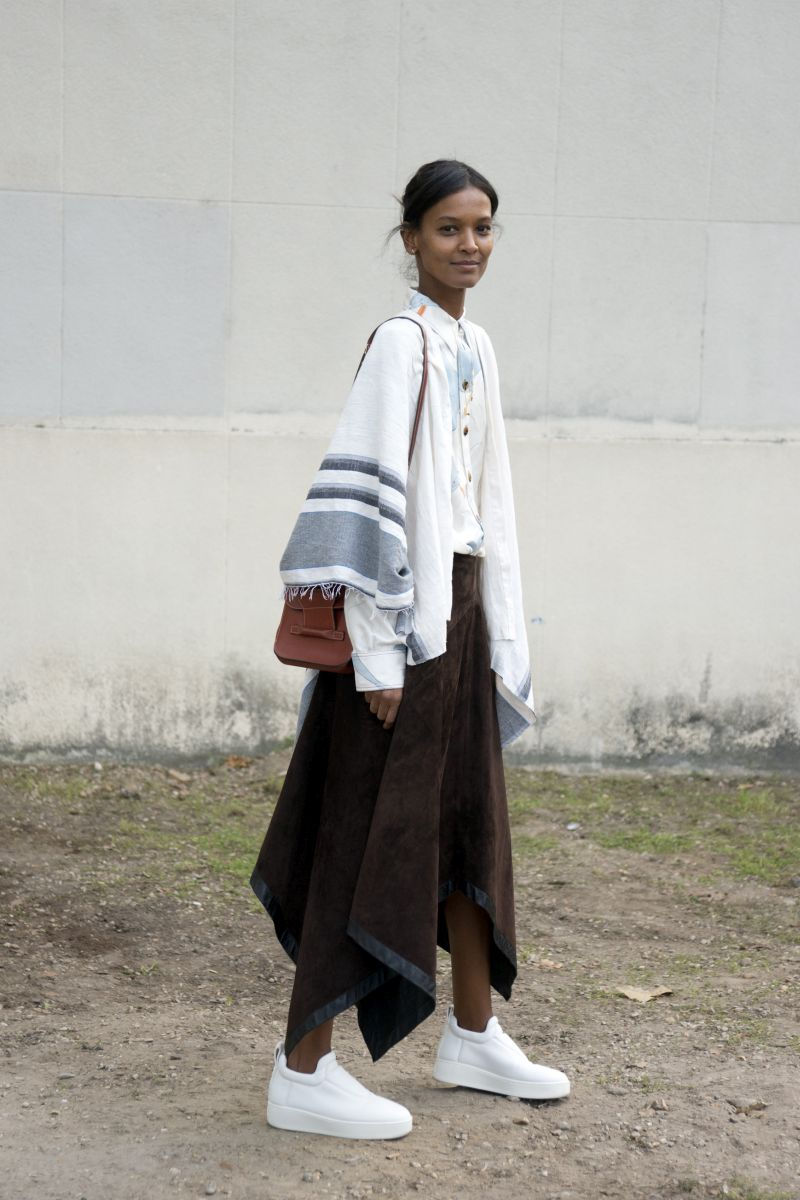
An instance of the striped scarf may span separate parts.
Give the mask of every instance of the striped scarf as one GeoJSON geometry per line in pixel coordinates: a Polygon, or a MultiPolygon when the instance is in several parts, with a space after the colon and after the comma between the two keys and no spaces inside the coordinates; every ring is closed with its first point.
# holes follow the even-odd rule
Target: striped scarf
{"type": "MultiPolygon", "coordinates": [[[[409,470],[408,451],[422,368],[422,337],[411,321],[390,321],[379,328],[350,393],[328,449],[307,496],[279,566],[287,596],[320,588],[328,595],[351,587],[373,598],[378,608],[395,613],[398,639],[407,645],[407,662],[417,664],[444,653],[452,600],[451,407],[447,367],[448,348],[437,325],[426,312],[422,319],[429,331],[429,380],[414,456],[409,470]]],[[[485,331],[471,324],[485,379],[488,429],[479,509],[486,536],[486,555],[482,575],[482,600],[490,638],[501,740],[506,745],[529,727],[534,718],[509,466],[493,349],[485,331]]],[[[307,701],[316,675],[311,672],[303,695],[307,701]]]]}

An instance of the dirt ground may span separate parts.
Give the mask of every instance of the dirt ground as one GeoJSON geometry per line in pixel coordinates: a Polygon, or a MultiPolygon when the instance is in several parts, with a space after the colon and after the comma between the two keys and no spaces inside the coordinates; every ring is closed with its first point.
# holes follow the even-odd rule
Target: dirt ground
{"type": "Polygon", "coordinates": [[[272,1131],[265,1124],[265,1088],[290,989],[292,969],[247,883],[289,754],[262,759],[222,758],[197,768],[106,764],[0,766],[4,834],[0,862],[2,1072],[0,1076],[0,1193],[12,1200],[118,1200],[213,1195],[270,1200],[299,1197],[395,1197],[422,1192],[432,1200],[503,1198],[683,1197],[770,1200],[800,1198],[800,1047],[798,902],[800,898],[800,780],[688,775],[584,775],[511,769],[508,786],[515,846],[520,973],[511,1003],[497,1002],[498,1017],[533,1059],[567,1070],[574,1088],[567,1101],[531,1103],[438,1086],[430,1073],[448,992],[447,956],[441,955],[438,1013],[373,1067],[350,1013],[338,1023],[338,1057],[368,1085],[404,1103],[414,1112],[414,1132],[398,1142],[351,1142],[272,1131]],[[671,990],[642,1003],[615,990],[630,986],[671,990]]]}

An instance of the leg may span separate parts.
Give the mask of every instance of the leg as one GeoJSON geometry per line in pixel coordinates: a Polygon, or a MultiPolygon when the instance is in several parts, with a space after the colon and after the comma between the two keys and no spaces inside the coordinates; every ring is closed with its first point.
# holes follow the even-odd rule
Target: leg
{"type": "Polygon", "coordinates": [[[449,934],[455,1018],[461,1028],[482,1033],[492,1015],[490,986],[489,956],[491,932],[489,918],[483,910],[460,892],[453,892],[445,902],[445,915],[449,934]]]}
{"type": "Polygon", "coordinates": [[[489,958],[491,931],[491,923],[485,912],[457,891],[446,900],[445,914],[450,942],[453,983],[454,1011],[448,1014],[434,1069],[434,1077],[441,1082],[473,1088],[497,1094],[532,1099],[555,1099],[569,1094],[570,1084],[566,1075],[561,1071],[531,1062],[525,1054],[502,1029],[491,1010],[489,958]]]}
{"type": "Polygon", "coordinates": [[[336,1060],[335,1054],[330,1053],[333,1024],[332,1019],[314,1029],[296,1044],[288,1061],[280,1044],[276,1047],[274,1067],[267,1092],[267,1121],[273,1127],[311,1134],[318,1134],[347,1138],[381,1139],[403,1137],[412,1129],[411,1113],[401,1105],[370,1092],[355,1080],[336,1060]],[[328,1059],[322,1064],[324,1054],[328,1059]]]}
{"type": "Polygon", "coordinates": [[[331,1050],[333,1025],[333,1018],[317,1027],[299,1041],[287,1057],[287,1064],[291,1070],[310,1074],[314,1073],[320,1058],[331,1050]]]}

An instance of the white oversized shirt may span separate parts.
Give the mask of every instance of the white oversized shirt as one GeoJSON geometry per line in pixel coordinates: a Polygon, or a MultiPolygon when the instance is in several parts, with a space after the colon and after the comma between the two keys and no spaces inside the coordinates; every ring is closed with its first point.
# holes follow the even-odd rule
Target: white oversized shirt
{"type": "MultiPolygon", "coordinates": [[[[350,392],[324,457],[297,518],[279,566],[286,597],[320,588],[328,594],[340,589],[357,591],[374,598],[378,610],[394,615],[394,630],[404,640],[406,663],[424,663],[446,653],[447,625],[452,609],[453,527],[452,483],[453,437],[447,347],[431,320],[432,308],[422,314],[409,307],[381,326],[350,392]],[[427,390],[413,461],[408,465],[408,445],[423,365],[421,332],[427,332],[429,369],[427,390]]],[[[490,339],[479,325],[464,325],[476,348],[484,382],[486,429],[482,478],[477,500],[485,537],[480,593],[488,634],[501,745],[508,745],[529,728],[535,718],[509,456],[503,420],[497,364],[490,339]]],[[[306,673],[298,716],[298,732],[303,726],[319,673],[311,668],[306,673]]],[[[390,643],[389,653],[398,654],[397,643],[390,643]]]]}
{"type": "MultiPolygon", "coordinates": [[[[412,290],[407,308],[424,320],[442,346],[450,395],[452,460],[451,467],[452,547],[454,553],[485,557],[485,535],[477,504],[482,477],[486,432],[485,386],[474,334],[465,318],[456,319],[422,293],[412,290]]],[[[359,692],[403,687],[406,662],[405,637],[396,631],[396,615],[377,608],[374,599],[352,588],[345,595],[345,617],[352,644],[356,688],[359,692]]]]}

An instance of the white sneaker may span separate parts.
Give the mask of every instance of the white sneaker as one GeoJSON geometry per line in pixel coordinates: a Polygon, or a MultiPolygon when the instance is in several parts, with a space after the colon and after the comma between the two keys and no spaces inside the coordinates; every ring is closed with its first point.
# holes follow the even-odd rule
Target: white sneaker
{"type": "Polygon", "coordinates": [[[335,1053],[331,1051],[320,1059],[314,1074],[298,1072],[288,1068],[283,1043],[278,1043],[275,1052],[275,1063],[268,1090],[267,1119],[270,1126],[283,1129],[345,1138],[388,1139],[401,1137],[412,1131],[411,1113],[401,1105],[370,1092],[337,1063],[335,1053]]]}
{"type": "Polygon", "coordinates": [[[450,1005],[434,1068],[434,1077],[441,1082],[465,1086],[503,1095],[532,1099],[551,1099],[568,1096],[570,1083],[564,1072],[532,1063],[510,1037],[504,1033],[496,1017],[491,1017],[483,1033],[464,1030],[458,1024],[450,1005]]]}

